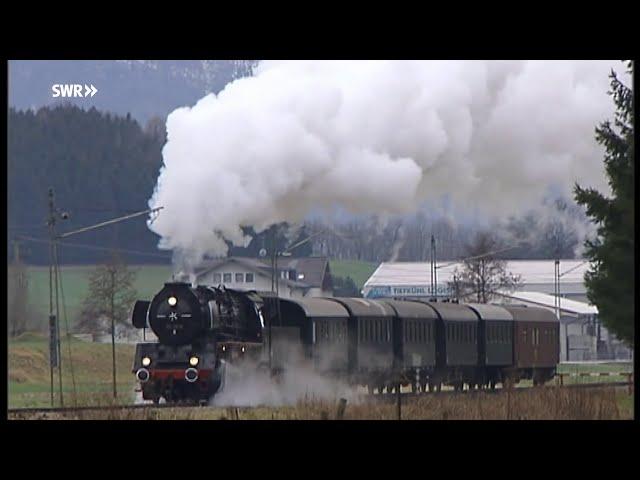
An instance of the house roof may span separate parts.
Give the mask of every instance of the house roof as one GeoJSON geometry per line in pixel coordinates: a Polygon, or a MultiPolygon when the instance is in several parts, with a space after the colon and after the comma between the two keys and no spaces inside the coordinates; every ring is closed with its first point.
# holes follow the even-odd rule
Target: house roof
{"type": "MultiPolygon", "coordinates": [[[[554,308],[556,296],[538,292],[524,291],[517,291],[512,293],[504,292],[500,293],[503,297],[514,300],[517,300],[545,307],[554,308]]],[[[581,315],[593,315],[598,314],[598,310],[596,306],[590,305],[586,303],[574,300],[564,298],[560,298],[560,310],[566,312],[581,315]]]]}
{"type": "MultiPolygon", "coordinates": [[[[298,276],[302,274],[305,277],[296,280],[284,279],[280,278],[280,282],[285,282],[287,285],[299,288],[322,287],[325,276],[327,272],[328,261],[326,257],[307,257],[303,258],[279,257],[277,262],[278,270],[295,270],[298,276]]],[[[225,264],[232,262],[242,265],[249,269],[269,277],[271,276],[271,260],[246,257],[226,257],[224,258],[212,259],[202,263],[201,267],[195,270],[195,275],[199,277],[225,264]]]]}
{"type": "MultiPolygon", "coordinates": [[[[430,273],[430,262],[382,262],[365,284],[363,288],[386,285],[401,286],[427,285],[431,283],[430,273]]],[[[507,260],[506,270],[515,275],[520,275],[523,284],[554,284],[554,260],[507,260]]],[[[583,260],[560,260],[561,283],[566,284],[573,283],[582,285],[585,273],[589,268],[589,263],[583,260]]],[[[440,285],[453,280],[454,271],[461,268],[461,263],[447,262],[437,262],[437,280],[440,285]]]]}

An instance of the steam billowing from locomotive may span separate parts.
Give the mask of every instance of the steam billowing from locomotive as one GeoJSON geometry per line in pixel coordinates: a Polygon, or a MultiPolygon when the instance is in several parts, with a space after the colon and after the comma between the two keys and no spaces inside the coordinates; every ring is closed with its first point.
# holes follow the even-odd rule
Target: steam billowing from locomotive
{"type": "Polygon", "coordinates": [[[616,61],[267,61],[258,64],[253,77],[237,79],[217,95],[209,94],[193,106],[176,109],[167,119],[168,140],[163,151],[164,163],[150,205],[166,207],[149,228],[161,236],[160,248],[172,249],[195,262],[204,254],[223,254],[227,249],[224,238],[239,246],[247,241],[240,226],[252,226],[258,231],[280,221],[297,222],[313,211],[342,209],[354,213],[407,214],[424,200],[438,201],[444,197],[460,207],[480,213],[507,215],[536,204],[551,186],[567,193],[575,181],[606,190],[602,166],[602,148],[594,141],[594,126],[613,115],[613,105],[607,94],[609,69],[623,70],[616,61]]]}

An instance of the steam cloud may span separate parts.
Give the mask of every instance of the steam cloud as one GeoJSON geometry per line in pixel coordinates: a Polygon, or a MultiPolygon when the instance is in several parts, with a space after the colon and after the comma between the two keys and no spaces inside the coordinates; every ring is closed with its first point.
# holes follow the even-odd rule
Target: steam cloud
{"type": "Polygon", "coordinates": [[[339,381],[320,374],[311,368],[302,366],[293,362],[288,362],[282,378],[277,382],[272,380],[266,375],[247,365],[227,363],[225,369],[225,381],[224,388],[212,398],[210,404],[214,406],[274,406],[293,405],[299,401],[306,399],[311,400],[335,400],[339,398],[345,398],[351,403],[356,403],[362,400],[362,394],[358,392],[356,388],[339,381]]]}
{"type": "Polygon", "coordinates": [[[609,70],[623,71],[619,61],[266,61],[259,64],[252,77],[237,79],[217,95],[209,94],[191,107],[178,108],[167,119],[168,140],[163,151],[164,162],[150,206],[166,207],[150,228],[161,236],[160,248],[172,249],[194,263],[205,254],[224,254],[227,250],[224,238],[239,246],[247,243],[240,226],[253,226],[258,232],[278,221],[298,222],[311,212],[342,209],[352,213],[401,214],[411,212],[422,201],[444,198],[466,211],[502,216],[515,213],[538,203],[550,185],[568,193],[575,180],[608,191],[602,168],[603,149],[594,139],[594,126],[613,115],[613,101],[607,96],[609,70]]]}

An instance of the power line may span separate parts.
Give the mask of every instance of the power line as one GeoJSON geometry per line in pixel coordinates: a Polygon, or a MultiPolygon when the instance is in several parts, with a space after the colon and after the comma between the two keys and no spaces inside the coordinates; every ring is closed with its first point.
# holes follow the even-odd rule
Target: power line
{"type": "MultiPolygon", "coordinates": [[[[84,244],[61,242],[57,242],[57,245],[72,248],[82,248],[91,250],[117,252],[133,254],[137,255],[161,258],[167,259],[171,259],[171,256],[158,253],[154,253],[134,250],[115,248],[101,247],[84,244]]],[[[16,236],[17,239],[39,243],[49,243],[49,240],[34,237],[22,236],[16,236]]]]}
{"type": "Polygon", "coordinates": [[[520,242],[520,243],[501,249],[474,256],[468,257],[442,265],[435,267],[438,268],[443,268],[471,260],[475,260],[506,251],[511,250],[520,246],[525,242],[520,242]]]}
{"type": "Polygon", "coordinates": [[[161,207],[146,210],[123,216],[93,225],[85,227],[58,235],[57,239],[58,238],[64,238],[72,235],[89,231],[99,228],[125,220],[133,218],[150,213],[156,213],[165,207],[161,207]]]}
{"type": "Polygon", "coordinates": [[[558,275],[561,277],[577,269],[583,265],[590,262],[588,261],[590,260],[586,260],[566,271],[558,275]]]}

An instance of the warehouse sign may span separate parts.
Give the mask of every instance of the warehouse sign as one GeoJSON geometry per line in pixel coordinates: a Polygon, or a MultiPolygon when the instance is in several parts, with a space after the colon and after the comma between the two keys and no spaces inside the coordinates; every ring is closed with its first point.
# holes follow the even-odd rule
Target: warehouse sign
{"type": "Polygon", "coordinates": [[[430,285],[400,286],[376,286],[371,288],[366,294],[366,298],[405,297],[450,297],[452,294],[452,290],[448,284],[437,285],[437,290],[430,285]]]}

